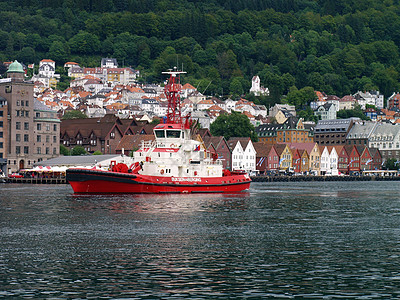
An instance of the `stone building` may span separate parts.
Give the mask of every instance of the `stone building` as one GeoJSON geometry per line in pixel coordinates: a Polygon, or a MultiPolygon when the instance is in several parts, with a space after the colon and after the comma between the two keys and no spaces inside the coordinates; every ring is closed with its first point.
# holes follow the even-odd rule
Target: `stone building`
{"type": "MultiPolygon", "coordinates": [[[[3,146],[6,152],[0,150],[7,161],[6,170],[8,174],[22,169],[31,168],[36,162],[59,156],[59,137],[60,123],[55,111],[46,110],[39,105],[35,108],[35,100],[33,96],[34,85],[32,81],[24,81],[24,69],[21,64],[16,61],[9,66],[7,73],[7,78],[0,81],[0,97],[5,99],[7,103],[7,125],[4,126],[5,122],[3,119],[3,128],[0,128],[3,136],[3,146]]],[[[3,115],[6,113],[3,108],[3,115]]]]}
{"type": "Polygon", "coordinates": [[[0,97],[0,173],[5,173],[6,171],[7,159],[6,160],[7,148],[7,142],[8,122],[7,116],[8,114],[8,108],[7,101],[4,97],[0,97]]]}

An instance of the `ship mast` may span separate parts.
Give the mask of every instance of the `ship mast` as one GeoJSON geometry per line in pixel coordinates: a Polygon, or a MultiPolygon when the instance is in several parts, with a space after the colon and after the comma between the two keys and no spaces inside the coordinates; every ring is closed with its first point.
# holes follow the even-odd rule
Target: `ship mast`
{"type": "Polygon", "coordinates": [[[181,106],[180,95],[181,89],[180,78],[180,74],[187,73],[182,71],[177,71],[177,68],[175,66],[174,70],[170,70],[166,72],[162,72],[162,74],[166,74],[170,75],[168,82],[164,89],[165,94],[167,98],[168,102],[167,118],[166,123],[171,124],[181,124],[185,126],[185,128],[190,128],[188,117],[186,117],[182,117],[181,112],[181,106]],[[187,120],[184,122],[184,118],[187,120]]]}

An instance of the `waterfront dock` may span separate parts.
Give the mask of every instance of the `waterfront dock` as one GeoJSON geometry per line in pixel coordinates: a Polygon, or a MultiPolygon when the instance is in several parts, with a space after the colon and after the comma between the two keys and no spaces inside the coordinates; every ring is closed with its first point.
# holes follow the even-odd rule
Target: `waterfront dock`
{"type": "MultiPolygon", "coordinates": [[[[325,181],[400,181],[400,176],[313,176],[307,175],[309,176],[251,176],[251,180],[254,182],[288,182],[325,181]]],[[[13,183],[36,184],[66,184],[67,182],[65,177],[58,177],[56,178],[3,178],[0,180],[4,183],[13,183]]]]}
{"type": "Polygon", "coordinates": [[[307,175],[309,176],[251,176],[252,182],[295,182],[316,181],[400,181],[400,176],[313,176],[307,175]]]}
{"type": "Polygon", "coordinates": [[[6,177],[1,179],[4,183],[15,183],[34,184],[66,184],[67,182],[65,177],[45,178],[10,178],[6,177]]]}

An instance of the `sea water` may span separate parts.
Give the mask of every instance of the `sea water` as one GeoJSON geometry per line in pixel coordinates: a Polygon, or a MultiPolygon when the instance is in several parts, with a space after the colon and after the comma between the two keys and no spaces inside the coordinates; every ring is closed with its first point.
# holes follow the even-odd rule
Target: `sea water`
{"type": "Polygon", "coordinates": [[[385,299],[400,297],[400,182],[306,182],[302,183],[252,183],[249,192],[236,194],[152,195],[74,195],[69,185],[0,184],[0,298],[93,299],[103,298],[162,299],[302,298],[385,299]]]}

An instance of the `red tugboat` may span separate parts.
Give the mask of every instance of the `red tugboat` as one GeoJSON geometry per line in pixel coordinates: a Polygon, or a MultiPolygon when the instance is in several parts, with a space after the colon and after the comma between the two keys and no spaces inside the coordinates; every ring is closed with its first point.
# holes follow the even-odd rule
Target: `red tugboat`
{"type": "Polygon", "coordinates": [[[66,171],[67,180],[72,187],[75,193],[205,193],[215,193],[240,192],[249,189],[251,180],[247,173],[240,171],[231,171],[224,169],[221,161],[211,156],[202,146],[200,142],[191,138],[190,121],[189,117],[182,117],[181,113],[180,90],[181,92],[180,76],[183,72],[175,70],[163,73],[171,75],[164,91],[168,100],[168,107],[166,123],[157,125],[154,129],[155,141],[142,142],[140,149],[134,153],[134,163],[129,165],[121,163],[110,166],[110,170],[71,168],[66,171]]]}

